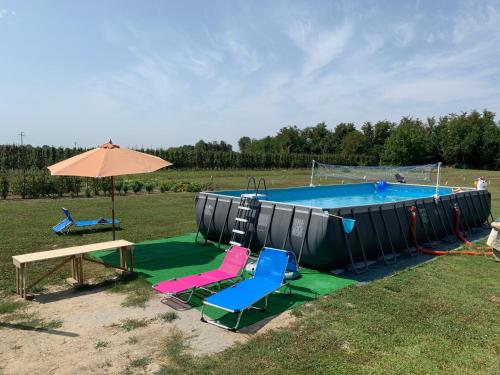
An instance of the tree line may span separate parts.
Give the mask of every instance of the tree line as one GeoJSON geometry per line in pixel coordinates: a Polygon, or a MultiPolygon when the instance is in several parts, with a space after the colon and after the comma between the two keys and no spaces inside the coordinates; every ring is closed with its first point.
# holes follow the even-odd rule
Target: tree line
{"type": "MultiPolygon", "coordinates": [[[[457,165],[466,167],[500,169],[500,124],[495,121],[495,114],[487,109],[482,112],[474,111],[469,113],[451,114],[437,118],[428,118],[424,121],[417,118],[403,117],[399,122],[379,121],[374,123],[366,122],[358,130],[353,123],[341,123],[330,130],[324,122],[302,129],[295,126],[287,126],[280,129],[276,135],[255,140],[245,135],[238,140],[239,151],[234,151],[232,145],[223,141],[206,142],[201,140],[194,145],[187,145],[165,149],[138,149],[140,151],[152,154],[172,162],[176,168],[222,169],[233,168],[257,169],[310,167],[312,159],[325,163],[353,165],[407,165],[431,163],[441,161],[448,165],[457,165]]],[[[0,170],[27,169],[42,169],[54,163],[85,151],[81,148],[67,148],[47,146],[36,147],[32,146],[0,145],[0,170]]]]}
{"type": "Polygon", "coordinates": [[[324,122],[302,129],[295,126],[284,127],[274,136],[268,136],[262,139],[240,138],[239,147],[243,153],[335,154],[347,164],[386,165],[407,165],[431,163],[441,161],[448,165],[457,165],[468,167],[499,169],[500,165],[500,124],[495,121],[495,114],[487,109],[482,112],[474,111],[470,113],[452,114],[438,118],[428,118],[424,121],[404,116],[399,122],[379,121],[374,123],[365,122],[358,131],[353,123],[340,123],[331,131],[324,122]]]}

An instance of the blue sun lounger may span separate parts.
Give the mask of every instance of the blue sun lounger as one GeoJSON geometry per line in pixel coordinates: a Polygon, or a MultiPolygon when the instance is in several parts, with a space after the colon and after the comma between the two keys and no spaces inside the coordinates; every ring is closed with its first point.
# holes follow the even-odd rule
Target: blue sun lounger
{"type": "MultiPolygon", "coordinates": [[[[66,218],[64,219],[52,228],[53,231],[59,234],[63,233],[68,231],[71,226],[74,226],[78,228],[83,228],[92,226],[103,225],[112,225],[112,219],[102,218],[94,220],[76,221],[73,219],[72,215],[68,209],[62,208],[63,213],[65,214],[66,218]]],[[[115,225],[121,224],[119,223],[121,222],[117,219],[115,219],[115,225]]]]}
{"type": "Polygon", "coordinates": [[[284,286],[289,286],[284,280],[286,270],[288,262],[288,254],[286,251],[272,248],[266,248],[260,253],[255,271],[255,275],[251,278],[240,282],[205,299],[203,303],[201,314],[201,321],[209,323],[228,330],[237,331],[241,318],[244,311],[250,308],[261,310],[266,310],[269,295],[277,291],[284,286]],[[223,310],[228,312],[238,314],[237,322],[234,327],[227,326],[216,320],[212,320],[205,318],[204,313],[205,306],[209,306],[223,310]],[[264,298],[264,307],[260,308],[254,305],[264,298]]]}

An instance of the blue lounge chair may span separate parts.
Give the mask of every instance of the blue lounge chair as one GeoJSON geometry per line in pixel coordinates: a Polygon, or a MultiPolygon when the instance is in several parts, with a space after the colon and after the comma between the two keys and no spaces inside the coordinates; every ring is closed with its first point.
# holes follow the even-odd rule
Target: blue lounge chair
{"type": "Polygon", "coordinates": [[[288,262],[288,253],[283,250],[269,248],[265,248],[260,254],[255,271],[255,275],[251,278],[240,282],[205,299],[203,303],[201,314],[201,321],[209,323],[220,327],[226,329],[234,331],[238,329],[243,312],[250,308],[261,310],[267,309],[268,296],[272,293],[277,292],[280,288],[289,286],[284,280],[286,270],[288,262]],[[237,322],[234,327],[227,326],[218,321],[205,318],[204,313],[205,306],[209,306],[229,312],[238,314],[237,322]],[[260,308],[253,305],[264,299],[264,307],[260,308]]]}
{"type": "MultiPolygon", "coordinates": [[[[94,220],[76,221],[73,219],[72,215],[68,209],[62,208],[63,213],[65,214],[66,218],[64,219],[52,228],[53,231],[59,234],[66,232],[68,232],[70,227],[74,226],[78,228],[82,228],[100,225],[112,225],[112,219],[106,218],[102,218],[94,220]]],[[[114,220],[116,226],[121,222],[117,219],[114,220]]]]}

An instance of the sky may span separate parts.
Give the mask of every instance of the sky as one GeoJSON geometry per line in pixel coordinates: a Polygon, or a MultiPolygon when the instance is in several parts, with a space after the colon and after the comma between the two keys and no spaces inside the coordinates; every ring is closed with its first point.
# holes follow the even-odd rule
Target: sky
{"type": "Polygon", "coordinates": [[[26,133],[25,142],[35,145],[96,146],[112,138],[115,143],[131,147],[167,147],[194,143],[200,139],[228,141],[236,147],[241,135],[256,138],[274,134],[284,125],[311,126],[323,121],[331,128],[341,122],[354,122],[359,126],[365,121],[396,120],[408,115],[421,118],[486,108],[498,113],[500,109],[500,1],[318,1],[250,1],[166,1],[95,1],[8,1],[0,0],[0,143],[19,143],[21,130],[26,133]]]}

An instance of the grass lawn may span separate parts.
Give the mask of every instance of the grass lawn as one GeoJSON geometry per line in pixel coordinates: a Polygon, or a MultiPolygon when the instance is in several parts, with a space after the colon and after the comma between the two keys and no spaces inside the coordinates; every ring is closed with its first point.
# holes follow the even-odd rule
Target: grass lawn
{"type": "MultiPolygon", "coordinates": [[[[297,318],[292,327],[256,336],[249,341],[216,355],[205,357],[192,357],[177,338],[165,346],[165,355],[170,358],[170,366],[163,369],[163,373],[233,373],[237,372],[278,373],[486,373],[500,373],[500,289],[499,264],[482,257],[450,256],[363,286],[352,286],[292,311],[297,318]]],[[[72,198],[0,201],[0,294],[8,294],[14,291],[14,267],[11,260],[12,255],[73,245],[109,240],[112,234],[108,231],[57,236],[49,229],[61,219],[60,206],[71,209],[76,219],[91,219],[109,214],[110,198],[72,198]]],[[[194,231],[194,193],[169,193],[130,195],[116,199],[117,216],[124,226],[117,236],[135,242],[156,239],[194,231]]],[[[265,176],[269,187],[308,185],[309,170],[236,171],[168,171],[154,174],[154,178],[207,182],[212,180],[216,188],[244,188],[249,175],[265,176]]],[[[500,216],[500,172],[445,169],[442,180],[452,186],[471,186],[473,178],[485,175],[492,183],[489,189],[493,196],[492,210],[495,217],[500,216]]],[[[62,270],[48,280],[48,284],[58,283],[68,276],[67,270],[62,270]]],[[[106,275],[103,271],[86,264],[87,274],[106,275]]],[[[40,263],[29,270],[39,275],[48,265],[40,263]]],[[[0,305],[12,303],[8,297],[0,305]]]]}

